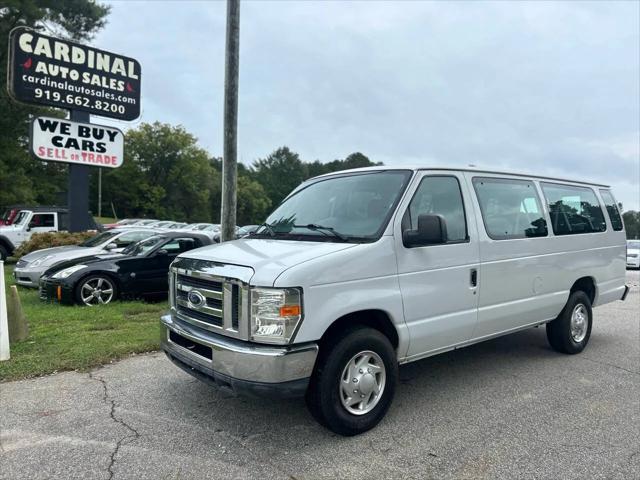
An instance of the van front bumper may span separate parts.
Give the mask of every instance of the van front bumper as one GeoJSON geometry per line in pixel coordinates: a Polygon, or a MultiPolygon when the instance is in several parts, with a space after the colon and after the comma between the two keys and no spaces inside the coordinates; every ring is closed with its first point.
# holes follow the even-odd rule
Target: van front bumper
{"type": "Polygon", "coordinates": [[[314,343],[284,346],[262,345],[230,338],[194,327],[168,314],[161,317],[161,347],[172,362],[188,373],[205,382],[241,395],[263,397],[267,396],[279,398],[301,396],[305,393],[314,367],[319,347],[314,343]]]}

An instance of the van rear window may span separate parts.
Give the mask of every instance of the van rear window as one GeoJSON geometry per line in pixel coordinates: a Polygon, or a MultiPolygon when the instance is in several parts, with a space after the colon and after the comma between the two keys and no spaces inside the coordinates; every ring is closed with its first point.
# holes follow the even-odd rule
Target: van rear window
{"type": "Polygon", "coordinates": [[[567,235],[604,232],[607,228],[600,204],[592,188],[541,182],[541,184],[548,206],[554,235],[567,235]]]}
{"type": "Polygon", "coordinates": [[[601,188],[600,193],[603,200],[611,222],[614,231],[621,231],[623,228],[623,222],[621,218],[618,206],[610,190],[602,189],[601,188]]]}

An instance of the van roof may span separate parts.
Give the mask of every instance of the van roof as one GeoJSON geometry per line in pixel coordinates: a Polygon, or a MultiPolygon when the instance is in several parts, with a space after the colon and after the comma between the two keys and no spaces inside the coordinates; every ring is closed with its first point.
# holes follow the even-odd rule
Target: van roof
{"type": "Polygon", "coordinates": [[[506,170],[492,169],[486,169],[475,167],[458,167],[414,165],[399,165],[397,166],[376,166],[351,169],[332,172],[314,177],[312,178],[320,178],[338,174],[372,171],[399,170],[407,170],[418,171],[429,170],[452,171],[461,171],[485,174],[511,175],[521,177],[528,177],[540,180],[546,180],[557,181],[588,185],[592,186],[610,188],[609,185],[581,180],[570,179],[558,177],[547,176],[531,173],[506,170]]]}

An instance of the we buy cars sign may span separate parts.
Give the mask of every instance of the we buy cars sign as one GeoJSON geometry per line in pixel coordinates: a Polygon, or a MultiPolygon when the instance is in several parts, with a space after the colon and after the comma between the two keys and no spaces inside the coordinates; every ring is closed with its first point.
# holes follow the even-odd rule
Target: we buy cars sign
{"type": "Polygon", "coordinates": [[[123,164],[124,138],[123,132],[116,128],[93,124],[75,122],[67,120],[47,117],[37,117],[31,122],[30,151],[37,158],[44,161],[53,161],[102,167],[116,168],[123,164]]]}

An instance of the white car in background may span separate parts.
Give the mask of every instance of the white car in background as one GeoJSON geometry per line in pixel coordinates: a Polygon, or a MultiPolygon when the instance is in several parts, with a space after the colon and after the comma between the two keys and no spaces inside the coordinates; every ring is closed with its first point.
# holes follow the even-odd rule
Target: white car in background
{"type": "Polygon", "coordinates": [[[626,262],[627,268],[640,268],[640,240],[627,240],[627,245],[626,262]]]}
{"type": "Polygon", "coordinates": [[[121,229],[110,229],[95,236],[78,245],[61,246],[38,250],[21,257],[17,263],[13,273],[16,283],[23,286],[37,288],[42,274],[54,264],[59,262],[107,252],[118,253],[131,244],[157,234],[160,230],[145,228],[125,228],[121,229]]]}

